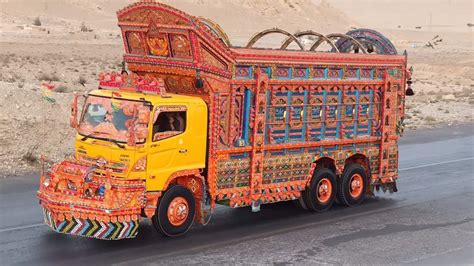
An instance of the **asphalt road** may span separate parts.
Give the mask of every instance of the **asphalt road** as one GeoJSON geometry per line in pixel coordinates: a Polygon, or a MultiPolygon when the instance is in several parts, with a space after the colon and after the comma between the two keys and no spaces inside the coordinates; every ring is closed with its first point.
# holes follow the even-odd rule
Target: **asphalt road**
{"type": "Polygon", "coordinates": [[[238,209],[218,208],[211,223],[207,227],[196,226],[184,237],[170,239],[159,236],[147,222],[142,224],[139,237],[135,239],[111,242],[60,235],[49,230],[42,222],[42,215],[35,196],[38,180],[33,176],[5,179],[0,181],[0,264],[60,264],[64,265],[107,264],[232,264],[237,263],[256,264],[385,264],[392,263],[423,264],[474,264],[474,131],[472,125],[425,131],[408,132],[400,144],[400,179],[398,184],[399,192],[394,194],[379,193],[360,206],[352,208],[337,206],[325,214],[313,214],[296,209],[290,202],[265,206],[260,213],[251,213],[249,209],[238,209]]]}

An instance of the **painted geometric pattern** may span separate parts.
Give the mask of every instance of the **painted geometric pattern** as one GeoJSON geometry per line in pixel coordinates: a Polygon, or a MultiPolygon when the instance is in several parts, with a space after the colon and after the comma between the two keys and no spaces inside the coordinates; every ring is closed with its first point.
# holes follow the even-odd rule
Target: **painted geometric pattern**
{"type": "Polygon", "coordinates": [[[132,221],[114,222],[100,222],[95,220],[78,218],[72,217],[70,221],[66,219],[62,221],[55,220],[49,210],[43,208],[44,220],[47,225],[53,230],[59,233],[74,235],[105,240],[117,240],[136,237],[138,233],[139,221],[132,221]]]}
{"type": "MultiPolygon", "coordinates": [[[[343,68],[337,67],[332,67],[324,65],[318,66],[295,67],[275,65],[269,67],[267,66],[257,66],[239,65],[235,67],[234,76],[237,79],[254,79],[254,73],[256,68],[263,68],[271,80],[288,80],[292,79],[301,80],[380,80],[384,78],[386,68],[381,68],[373,67],[369,68],[365,67],[347,67],[343,68]],[[272,73],[273,68],[276,73],[272,73]]],[[[396,78],[400,78],[401,69],[397,68],[388,69],[389,74],[396,78]]]]}
{"type": "MultiPolygon", "coordinates": [[[[305,180],[309,173],[314,156],[309,154],[289,154],[285,155],[268,156],[264,161],[263,183],[264,185],[282,183],[305,180]]],[[[217,184],[218,189],[243,188],[249,186],[249,175],[250,165],[249,160],[244,158],[245,159],[238,159],[222,161],[219,162],[217,167],[218,171],[217,184]]]]}
{"type": "Polygon", "coordinates": [[[248,187],[249,185],[250,163],[249,159],[235,159],[233,160],[219,161],[217,165],[217,185],[218,189],[222,189],[240,187],[248,187]]]}
{"type": "Polygon", "coordinates": [[[264,161],[264,165],[263,184],[271,184],[288,182],[306,180],[312,163],[314,159],[314,156],[309,154],[298,154],[296,155],[290,155],[267,157],[264,161]]]}

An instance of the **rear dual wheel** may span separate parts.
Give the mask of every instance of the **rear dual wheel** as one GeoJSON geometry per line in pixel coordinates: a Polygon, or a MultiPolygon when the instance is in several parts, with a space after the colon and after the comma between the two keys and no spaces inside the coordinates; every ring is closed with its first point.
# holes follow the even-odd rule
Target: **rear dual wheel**
{"type": "Polygon", "coordinates": [[[324,212],[330,209],[334,203],[336,194],[336,177],[333,171],[329,169],[325,168],[321,168],[316,170],[311,181],[310,185],[303,193],[302,198],[304,202],[305,207],[309,210],[317,212],[324,212]]]}
{"type": "Polygon", "coordinates": [[[344,172],[338,183],[337,196],[338,202],[345,205],[350,207],[360,205],[365,199],[368,186],[368,181],[367,174],[365,170],[361,165],[355,164],[350,164],[345,167],[344,172]]]}
{"type": "Polygon", "coordinates": [[[335,174],[332,170],[325,168],[317,169],[314,174],[310,185],[306,190],[302,192],[302,196],[294,203],[299,207],[303,209],[319,212],[323,212],[329,210],[335,201],[339,203],[350,207],[359,205],[365,200],[367,188],[368,188],[368,179],[366,171],[361,165],[355,164],[350,164],[345,167],[343,175],[337,181],[335,174]]]}
{"type": "Polygon", "coordinates": [[[195,202],[193,194],[186,188],[182,186],[176,185],[167,190],[161,199],[155,212],[155,214],[152,218],[153,225],[157,231],[166,236],[173,237],[185,234],[191,227],[194,221],[195,209],[195,202]]]}

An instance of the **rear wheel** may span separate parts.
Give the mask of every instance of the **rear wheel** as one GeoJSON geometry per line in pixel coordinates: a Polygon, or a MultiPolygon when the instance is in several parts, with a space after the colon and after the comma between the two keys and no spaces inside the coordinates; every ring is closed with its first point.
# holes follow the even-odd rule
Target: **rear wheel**
{"type": "Polygon", "coordinates": [[[318,212],[323,212],[329,210],[332,206],[334,202],[335,198],[336,184],[336,178],[334,173],[329,169],[325,168],[321,168],[316,170],[311,181],[310,186],[305,190],[304,194],[304,198],[307,208],[310,210],[318,212]]]}
{"type": "Polygon", "coordinates": [[[365,170],[361,165],[355,164],[350,164],[345,167],[344,172],[339,183],[337,196],[340,203],[349,206],[355,206],[361,204],[365,200],[368,183],[367,174],[365,170]]]}
{"type": "Polygon", "coordinates": [[[152,220],[155,229],[165,236],[169,236],[172,237],[181,235],[187,232],[193,224],[195,212],[195,201],[192,193],[185,187],[177,185],[172,187],[168,190],[165,193],[161,199],[153,217],[152,220]]]}

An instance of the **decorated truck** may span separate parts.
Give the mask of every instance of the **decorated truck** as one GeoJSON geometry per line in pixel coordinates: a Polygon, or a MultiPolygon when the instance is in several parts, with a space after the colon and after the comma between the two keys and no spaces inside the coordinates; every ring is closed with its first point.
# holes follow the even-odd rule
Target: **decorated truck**
{"type": "Polygon", "coordinates": [[[316,212],[328,211],[335,202],[351,207],[360,204],[376,191],[397,192],[398,164],[397,141],[403,130],[405,95],[413,94],[406,54],[399,56],[392,43],[375,30],[357,29],[344,34],[323,35],[310,30],[293,34],[278,28],[266,30],[254,36],[245,47],[235,47],[221,28],[211,20],[195,17],[164,4],[152,1],[140,1],[117,12],[124,45],[126,69],[120,73],[100,74],[99,88],[84,95],[75,95],[71,110],[71,126],[77,130],[74,157],[42,171],[38,196],[47,224],[56,232],[110,240],[136,237],[141,219],[148,218],[159,232],[166,236],[178,236],[187,232],[194,222],[206,224],[217,204],[237,208],[247,207],[257,213],[262,205],[283,201],[292,201],[305,210],[316,212]],[[282,34],[286,40],[277,48],[257,48],[258,41],[269,34],[282,34]],[[310,48],[303,38],[313,41],[310,48]],[[81,109],[77,103],[84,101],[81,109]]]}

